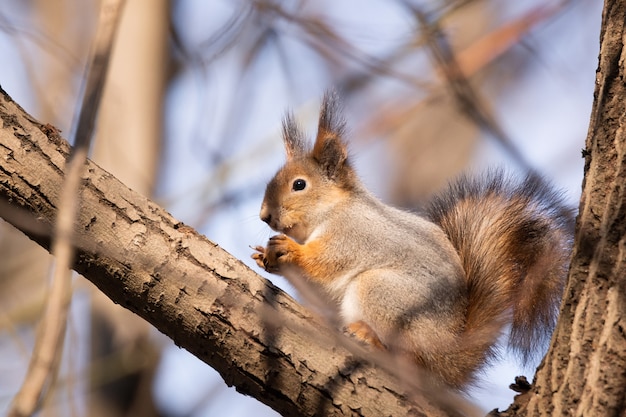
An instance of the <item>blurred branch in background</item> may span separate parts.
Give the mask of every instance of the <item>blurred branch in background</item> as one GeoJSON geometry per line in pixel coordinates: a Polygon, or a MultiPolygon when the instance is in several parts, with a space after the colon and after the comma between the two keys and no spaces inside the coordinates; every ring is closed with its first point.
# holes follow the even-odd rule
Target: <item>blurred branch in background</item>
{"type": "Polygon", "coordinates": [[[83,172],[94,131],[94,124],[97,117],[112,46],[124,0],[107,0],[102,3],[98,24],[98,28],[93,45],[92,57],[87,70],[85,91],[78,117],[74,146],[66,161],[64,169],[65,176],[60,192],[59,206],[52,236],[51,253],[55,259],[50,290],[38,327],[36,340],[25,378],[11,405],[8,415],[12,417],[27,417],[37,412],[50,393],[49,388],[54,387],[57,377],[64,344],[68,312],[71,299],[71,285],[72,267],[74,262],[73,233],[78,211],[81,203],[79,190],[83,172]]]}
{"type": "MultiPolygon", "coordinates": [[[[268,126],[261,126],[262,134],[252,132],[259,121],[250,115],[272,113],[274,121],[280,119],[283,108],[292,102],[300,110],[303,104],[318,99],[322,85],[334,85],[347,99],[353,139],[364,144],[384,137],[391,146],[384,145],[398,175],[391,174],[393,198],[405,205],[414,205],[438,189],[450,178],[464,169],[481,143],[481,131],[501,142],[518,166],[526,170],[537,169],[523,152],[517,138],[511,135],[498,119],[495,104],[515,85],[514,80],[537,65],[537,54],[523,56],[527,38],[574,7],[586,7],[571,1],[532,4],[511,15],[502,4],[485,1],[453,2],[432,10],[403,1],[391,2],[383,12],[401,15],[402,24],[392,30],[380,18],[377,26],[367,26],[371,18],[363,6],[363,23],[359,22],[360,14],[340,15],[352,6],[323,8],[309,2],[276,2],[259,0],[252,3],[234,3],[224,14],[222,25],[206,26],[206,33],[196,34],[196,38],[179,36],[176,14],[172,26],[177,47],[186,52],[178,56],[177,88],[183,89],[188,70],[197,77],[192,83],[208,86],[193,96],[206,96],[197,107],[188,101],[185,105],[195,117],[186,116],[194,147],[206,171],[197,182],[203,193],[184,193],[190,199],[205,195],[205,204],[176,198],[177,204],[195,207],[191,219],[206,218],[197,214],[221,206],[221,194],[214,183],[226,183],[223,196],[252,195],[259,185],[256,181],[248,181],[244,186],[235,185],[237,174],[224,178],[220,164],[232,166],[233,154],[240,162],[260,157],[259,147],[275,149],[276,131],[266,134],[268,126]],[[266,108],[262,96],[287,103],[278,111],[266,108]],[[269,78],[257,68],[264,65],[279,73],[269,78]],[[252,136],[268,138],[260,147],[252,136]],[[227,68],[234,76],[218,73],[218,68],[227,68]],[[440,58],[430,65],[431,50],[440,58]],[[314,66],[317,70],[306,69],[302,66],[314,66]],[[378,39],[376,32],[386,29],[378,39]]],[[[177,129],[178,134],[185,134],[185,129],[177,129]]]]}

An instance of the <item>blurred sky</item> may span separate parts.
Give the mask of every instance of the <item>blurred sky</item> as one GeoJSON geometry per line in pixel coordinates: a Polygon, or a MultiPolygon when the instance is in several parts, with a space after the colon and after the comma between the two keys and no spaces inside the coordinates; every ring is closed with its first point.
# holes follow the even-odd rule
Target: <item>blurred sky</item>
{"type": "MultiPolygon", "coordinates": [[[[345,80],[351,73],[349,64],[335,72],[319,64],[320,58],[288,23],[277,24],[283,31],[283,56],[275,49],[267,48],[245,70],[241,69],[253,35],[243,33],[221,48],[206,46],[208,40],[243,10],[239,1],[221,0],[182,0],[172,2],[172,23],[188,53],[199,57],[182,62],[168,89],[164,106],[164,150],[156,198],[180,219],[188,223],[260,273],[250,260],[250,245],[263,244],[272,233],[257,217],[265,183],[284,161],[279,124],[286,109],[291,109],[311,133],[315,126],[319,101],[324,90],[345,80]]],[[[509,79],[505,93],[490,95],[490,109],[527,162],[565,191],[568,201],[577,206],[581,186],[583,162],[581,156],[591,108],[598,53],[601,1],[572,1],[557,16],[535,26],[516,47],[525,71],[516,73],[509,64],[492,63],[501,83],[509,79]]],[[[155,392],[161,406],[175,415],[183,415],[198,406],[195,416],[219,416],[276,415],[272,410],[227,388],[216,372],[159,335],[154,337],[166,346],[155,392]]],[[[335,1],[308,2],[284,2],[293,13],[321,13],[341,28],[341,33],[368,56],[383,57],[410,37],[416,26],[399,2],[366,0],[335,1]]],[[[0,47],[4,61],[0,68],[0,84],[14,99],[37,117],[35,97],[29,83],[42,47],[26,35],[38,32],[28,17],[28,2],[0,0],[0,9],[12,25],[0,24],[0,47]],[[10,25],[24,30],[16,33],[7,29],[10,25]]],[[[352,138],[355,164],[368,186],[383,199],[391,199],[388,183],[394,166],[383,139],[365,142],[352,138]]],[[[525,369],[509,360],[489,369],[480,385],[470,393],[486,411],[509,406],[514,393],[506,388],[516,374],[525,374],[531,379],[533,366],[525,369]]],[[[349,130],[358,133],[362,120],[408,88],[384,79],[349,99],[346,106],[349,130]]],[[[478,169],[493,165],[520,167],[496,141],[486,135],[471,156],[471,168],[478,169]]],[[[559,3],[540,1],[511,2],[495,1],[481,3],[504,24],[540,5],[555,5],[559,3]]],[[[282,278],[261,273],[282,288],[294,293],[282,278]]],[[[418,57],[409,62],[416,65],[425,57],[418,57]]],[[[416,71],[408,64],[401,71],[416,71]]],[[[421,2],[435,8],[438,2],[421,2]]]]}

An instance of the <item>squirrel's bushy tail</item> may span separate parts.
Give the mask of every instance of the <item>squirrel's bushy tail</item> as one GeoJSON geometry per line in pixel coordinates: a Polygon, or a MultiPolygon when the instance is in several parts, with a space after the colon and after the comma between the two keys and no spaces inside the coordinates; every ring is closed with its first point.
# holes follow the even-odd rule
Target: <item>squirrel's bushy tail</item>
{"type": "Polygon", "coordinates": [[[494,171],[474,179],[463,177],[450,186],[447,191],[435,198],[427,210],[430,219],[441,226],[458,252],[465,272],[469,291],[469,304],[462,346],[467,363],[484,363],[494,355],[494,344],[504,324],[511,322],[509,347],[517,351],[525,362],[540,348],[544,346],[554,326],[563,289],[571,250],[573,227],[573,213],[564,203],[560,194],[556,192],[538,176],[529,175],[522,181],[512,181],[500,171],[494,171]]]}

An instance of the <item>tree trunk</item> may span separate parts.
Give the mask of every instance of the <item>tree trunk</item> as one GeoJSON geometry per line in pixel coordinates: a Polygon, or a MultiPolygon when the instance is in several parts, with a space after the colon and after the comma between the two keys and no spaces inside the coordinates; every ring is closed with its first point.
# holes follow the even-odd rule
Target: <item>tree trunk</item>
{"type": "Polygon", "coordinates": [[[531,392],[517,398],[515,404],[503,415],[544,416],[626,416],[626,243],[626,97],[624,50],[626,14],[626,3],[621,0],[606,0],[603,14],[600,56],[590,125],[583,155],[585,159],[585,177],[579,210],[569,282],[564,295],[559,322],[549,351],[538,371],[531,392]]]}
{"type": "MultiPolygon", "coordinates": [[[[218,371],[228,385],[235,385],[238,391],[256,398],[285,415],[349,415],[362,416],[405,415],[458,415],[471,409],[457,396],[424,386],[412,390],[420,375],[391,375],[383,370],[393,368],[391,360],[378,360],[376,365],[362,358],[377,359],[341,335],[337,334],[284,293],[204,237],[178,221],[157,205],[126,187],[111,175],[89,160],[80,195],[81,210],[76,224],[74,239],[77,251],[75,269],[114,301],[144,318],[169,337],[218,371]]],[[[50,248],[49,231],[55,218],[65,161],[70,147],[52,126],[40,124],[18,106],[0,88],[0,215],[45,248],[50,248]]]]}

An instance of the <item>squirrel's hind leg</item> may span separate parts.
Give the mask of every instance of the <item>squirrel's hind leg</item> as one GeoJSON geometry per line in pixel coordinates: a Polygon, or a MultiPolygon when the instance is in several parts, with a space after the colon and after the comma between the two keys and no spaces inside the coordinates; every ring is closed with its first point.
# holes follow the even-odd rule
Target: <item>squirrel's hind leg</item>
{"type": "MultiPolygon", "coordinates": [[[[394,298],[396,303],[401,296],[395,287],[399,281],[402,282],[402,278],[394,271],[385,269],[376,269],[363,272],[352,278],[346,288],[340,303],[340,312],[345,331],[357,339],[382,350],[395,350],[397,343],[394,337],[399,336],[397,325],[402,319],[397,315],[401,313],[394,308],[388,307],[394,305],[389,298],[394,298]]],[[[405,292],[402,288],[400,292],[405,292]]]]}
{"type": "Polygon", "coordinates": [[[435,355],[456,345],[459,333],[464,326],[464,302],[462,290],[449,287],[449,283],[443,280],[431,279],[427,276],[416,276],[400,273],[392,269],[372,269],[359,274],[352,279],[346,288],[340,303],[340,312],[342,321],[350,333],[370,344],[383,346],[389,351],[421,356],[435,355]]]}
{"type": "Polygon", "coordinates": [[[375,331],[367,323],[362,320],[358,320],[360,321],[353,322],[344,327],[344,331],[351,336],[358,340],[376,348],[380,350],[385,350],[386,348],[379,338],[375,331]]]}

